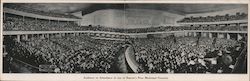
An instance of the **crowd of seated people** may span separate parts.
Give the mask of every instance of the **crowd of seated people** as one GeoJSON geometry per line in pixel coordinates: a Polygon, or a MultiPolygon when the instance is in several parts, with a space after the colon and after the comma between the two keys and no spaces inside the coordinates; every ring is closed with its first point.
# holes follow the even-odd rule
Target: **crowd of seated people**
{"type": "Polygon", "coordinates": [[[209,16],[203,17],[199,16],[201,17],[194,17],[190,16],[192,17],[187,17],[179,21],[176,22],[183,23],[200,22],[214,22],[225,21],[229,21],[238,20],[247,19],[247,14],[245,13],[236,13],[235,15],[231,15],[227,14],[223,15],[209,16]]]}
{"type": "MultiPolygon", "coordinates": [[[[165,38],[130,38],[130,40],[135,51],[135,60],[138,62],[139,66],[138,72],[141,73],[230,73],[234,69],[236,61],[239,56],[244,48],[244,44],[241,43],[232,39],[208,38],[202,37],[198,39],[197,37],[174,37],[170,36],[165,38]],[[221,60],[226,58],[227,57],[232,60],[227,61],[221,60]]],[[[108,73],[114,71],[113,67],[115,60],[115,56],[120,49],[125,43],[125,41],[97,40],[84,35],[82,36],[75,36],[67,35],[62,37],[58,36],[49,38],[33,37],[27,40],[22,40],[21,42],[11,41],[5,41],[4,43],[7,47],[8,54],[15,59],[17,59],[36,67],[40,65],[52,65],[56,66],[56,73],[108,73]]]]}
{"type": "Polygon", "coordinates": [[[3,25],[3,29],[7,31],[9,30],[20,31],[31,31],[29,30],[36,31],[36,30],[38,31],[40,30],[45,31],[52,30],[50,31],[57,30],[74,30],[72,29],[76,30],[78,26],[75,22],[67,21],[59,21],[49,20],[37,19],[28,17],[24,17],[16,15],[10,14],[4,14],[6,15],[4,21],[3,25]],[[71,28],[74,27],[76,28],[71,28]]]}
{"type": "Polygon", "coordinates": [[[76,37],[72,36],[69,36],[65,37],[56,37],[48,39],[46,38],[43,39],[39,38],[33,38],[25,41],[12,43],[11,48],[9,52],[14,58],[25,62],[34,66],[37,67],[40,65],[55,65],[57,70],[54,72],[61,73],[87,73],[89,72],[94,73],[96,72],[101,73],[105,73],[109,72],[113,69],[111,68],[114,63],[114,56],[119,49],[120,43],[120,41],[98,40],[94,40],[85,36],[78,36],[76,37]]]}
{"type": "Polygon", "coordinates": [[[80,28],[80,30],[85,30],[102,31],[117,32],[124,33],[139,33],[156,32],[173,31],[190,30],[208,30],[225,31],[246,31],[247,29],[247,27],[245,26],[216,26],[210,25],[212,26],[162,26],[156,27],[142,28],[126,29],[111,28],[99,26],[85,26],[80,28]]]}
{"type": "Polygon", "coordinates": [[[199,44],[197,44],[196,40],[198,39],[194,37],[182,37],[174,39],[172,38],[160,39],[135,39],[134,46],[135,50],[136,60],[140,65],[139,69],[137,70],[141,73],[230,73],[234,67],[234,63],[236,62],[236,58],[239,56],[240,52],[243,48],[240,44],[233,40],[223,39],[217,39],[216,43],[217,44],[213,45],[213,39],[209,38],[203,38],[199,40],[199,44]],[[230,64],[226,64],[219,59],[225,58],[223,57],[228,55],[231,56],[233,60],[230,64]],[[205,57],[211,56],[212,54],[213,58],[207,58],[205,57]]]}
{"type": "Polygon", "coordinates": [[[29,13],[37,14],[45,16],[57,17],[64,18],[70,18],[79,19],[79,18],[75,16],[70,14],[66,14],[54,13],[41,11],[33,9],[30,9],[30,7],[21,6],[26,4],[24,3],[19,3],[21,4],[17,4],[13,5],[13,4],[8,5],[10,4],[5,4],[4,7],[17,10],[20,11],[26,12],[29,13]]]}
{"type": "Polygon", "coordinates": [[[75,22],[71,21],[57,21],[53,20],[37,19],[28,17],[24,17],[16,15],[10,14],[5,14],[3,26],[3,29],[6,31],[32,31],[30,30],[35,31],[63,31],[61,30],[68,31],[75,31],[73,30],[81,31],[85,31],[89,30],[94,31],[107,31],[111,32],[130,33],[141,33],[152,32],[171,31],[190,30],[217,30],[226,31],[224,30],[231,31],[243,31],[247,30],[247,27],[245,26],[229,25],[231,26],[210,25],[208,26],[209,25],[203,26],[205,25],[193,26],[163,26],[155,27],[141,28],[127,29],[111,28],[98,25],[99,26],[91,26],[93,25],[85,26],[78,26],[75,22]]]}
{"type": "MultiPolygon", "coordinates": [[[[209,26],[204,26],[200,25],[202,26],[165,26],[155,27],[143,28],[127,29],[120,32],[131,33],[140,33],[155,32],[159,32],[170,31],[174,31],[189,30],[209,30],[224,31],[246,31],[247,29],[247,27],[245,26],[211,26],[213,25],[209,26]]],[[[115,31],[118,32],[120,31],[115,31]]]]}

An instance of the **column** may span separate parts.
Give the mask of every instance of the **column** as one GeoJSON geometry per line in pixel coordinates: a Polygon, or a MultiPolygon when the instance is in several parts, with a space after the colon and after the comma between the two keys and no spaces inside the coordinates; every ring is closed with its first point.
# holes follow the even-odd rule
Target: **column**
{"type": "Polygon", "coordinates": [[[46,34],[46,38],[50,39],[49,38],[49,34],[46,34]]]}
{"type": "Polygon", "coordinates": [[[188,36],[188,32],[184,32],[184,36],[188,36]]]}
{"type": "Polygon", "coordinates": [[[17,35],[16,41],[19,42],[20,42],[20,35],[17,35]]]}
{"type": "Polygon", "coordinates": [[[237,39],[238,41],[242,39],[243,38],[238,32],[237,37],[237,39]]]}
{"type": "Polygon", "coordinates": [[[227,39],[230,39],[230,36],[228,32],[227,35],[227,39]]]}
{"type": "Polygon", "coordinates": [[[220,33],[217,33],[217,38],[221,38],[220,33]]]}
{"type": "Polygon", "coordinates": [[[73,33],[73,36],[76,36],[76,33],[73,33]]]}
{"type": "Polygon", "coordinates": [[[190,32],[190,36],[193,37],[194,35],[194,33],[192,32],[190,32]]]}
{"type": "Polygon", "coordinates": [[[197,33],[195,32],[193,32],[195,38],[197,35],[197,33]]]}
{"type": "Polygon", "coordinates": [[[209,38],[212,38],[212,33],[211,32],[207,33],[209,34],[209,38]]]}
{"type": "Polygon", "coordinates": [[[192,32],[190,32],[190,36],[193,37],[194,35],[194,33],[192,32]]]}
{"type": "Polygon", "coordinates": [[[34,35],[32,33],[31,35],[31,40],[35,39],[34,38],[34,35]]]}
{"type": "Polygon", "coordinates": [[[25,40],[28,40],[28,34],[25,35],[25,40]]]}

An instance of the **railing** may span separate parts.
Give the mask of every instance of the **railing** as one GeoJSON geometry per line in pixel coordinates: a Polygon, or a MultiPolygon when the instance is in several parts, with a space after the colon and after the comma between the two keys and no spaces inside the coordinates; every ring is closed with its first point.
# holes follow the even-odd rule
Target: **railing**
{"type": "Polygon", "coordinates": [[[18,35],[33,34],[51,34],[66,33],[97,33],[108,34],[123,35],[142,35],[153,34],[157,34],[172,33],[176,33],[191,32],[200,32],[215,33],[247,33],[247,31],[217,31],[201,30],[183,30],[179,31],[161,31],[155,32],[139,33],[121,33],[117,32],[101,31],[3,31],[3,35],[18,35]]]}
{"type": "Polygon", "coordinates": [[[21,66],[18,67],[18,69],[23,68],[22,70],[25,70],[25,73],[27,71],[35,73],[33,72],[39,72],[39,67],[37,67],[22,61],[15,58],[13,58],[13,61],[21,65],[21,66]]]}
{"type": "Polygon", "coordinates": [[[135,61],[134,50],[132,46],[130,45],[129,44],[125,52],[125,57],[128,64],[132,70],[136,73],[138,72],[138,68],[139,64],[135,61]]]}
{"type": "Polygon", "coordinates": [[[232,71],[232,73],[243,73],[245,69],[246,71],[247,69],[247,56],[248,58],[247,53],[247,46],[244,46],[243,50],[242,51],[239,56],[238,58],[237,56],[237,60],[235,64],[235,67],[232,71]]]}

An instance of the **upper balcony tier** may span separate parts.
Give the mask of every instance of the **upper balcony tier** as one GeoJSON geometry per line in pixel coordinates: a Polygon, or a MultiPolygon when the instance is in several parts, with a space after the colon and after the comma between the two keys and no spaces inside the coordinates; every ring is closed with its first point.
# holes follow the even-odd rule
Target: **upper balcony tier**
{"type": "Polygon", "coordinates": [[[227,14],[223,15],[209,16],[203,17],[199,16],[201,17],[197,17],[189,16],[191,17],[186,17],[178,21],[177,22],[177,23],[182,24],[217,24],[232,23],[236,23],[247,22],[248,20],[248,14],[244,13],[236,13],[235,15],[231,15],[227,14]]]}
{"type": "Polygon", "coordinates": [[[22,10],[18,8],[12,9],[13,8],[8,8],[4,7],[3,10],[4,13],[8,13],[22,16],[35,18],[42,19],[52,20],[67,21],[78,21],[81,19],[72,15],[67,15],[59,14],[61,15],[56,15],[52,13],[42,12],[37,11],[29,10],[22,9],[22,10]]]}

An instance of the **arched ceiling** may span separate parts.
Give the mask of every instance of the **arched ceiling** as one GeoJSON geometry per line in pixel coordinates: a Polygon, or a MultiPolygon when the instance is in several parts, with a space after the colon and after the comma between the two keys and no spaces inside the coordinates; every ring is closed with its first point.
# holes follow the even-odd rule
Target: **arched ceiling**
{"type": "Polygon", "coordinates": [[[167,4],[163,4],[145,3],[135,3],[137,4],[131,3],[126,4],[118,3],[120,4],[111,3],[113,4],[107,3],[99,3],[101,4],[95,3],[7,3],[9,4],[4,4],[4,6],[16,5],[20,5],[25,7],[28,8],[42,11],[56,13],[72,13],[80,11],[83,11],[83,15],[86,14],[93,12],[97,10],[106,9],[121,9],[119,10],[128,9],[145,9],[160,10],[169,12],[183,15],[187,14],[200,13],[210,12],[231,9],[242,7],[247,7],[247,5],[245,4],[175,4],[171,3],[167,4]]]}

